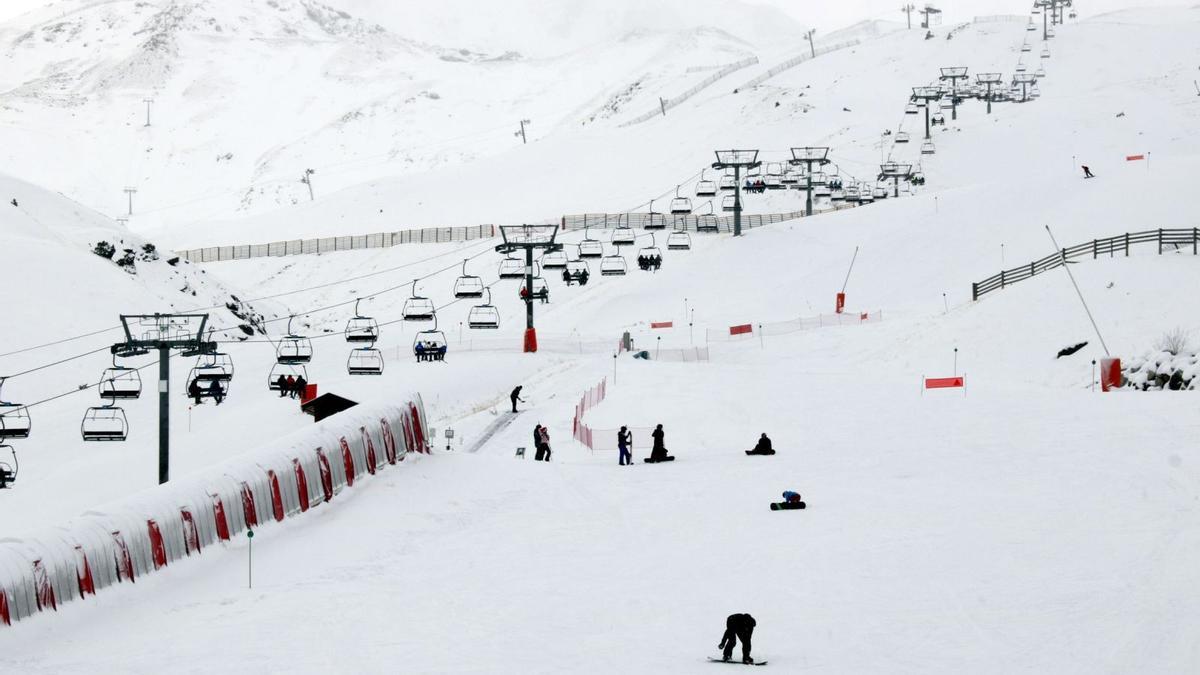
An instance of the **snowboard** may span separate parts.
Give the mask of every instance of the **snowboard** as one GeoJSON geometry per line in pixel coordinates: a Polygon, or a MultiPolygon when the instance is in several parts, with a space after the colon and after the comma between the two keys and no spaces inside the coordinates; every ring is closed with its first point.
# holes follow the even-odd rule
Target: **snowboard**
{"type": "Polygon", "coordinates": [[[759,661],[748,664],[744,664],[741,660],[727,660],[710,657],[708,657],[708,662],[719,663],[724,663],[742,665],[747,665],[760,666],[767,665],[767,660],[759,661]]]}
{"type": "Polygon", "coordinates": [[[772,511],[783,510],[802,510],[806,508],[805,502],[800,501],[798,502],[791,502],[771,503],[770,508],[772,511]]]}
{"type": "Polygon", "coordinates": [[[674,456],[669,456],[663,459],[659,459],[645,458],[644,461],[646,463],[652,463],[669,462],[675,460],[674,456]]]}
{"type": "Polygon", "coordinates": [[[775,454],[774,452],[769,453],[757,452],[749,450],[744,453],[749,456],[761,455],[764,456],[771,456],[775,454]]]}

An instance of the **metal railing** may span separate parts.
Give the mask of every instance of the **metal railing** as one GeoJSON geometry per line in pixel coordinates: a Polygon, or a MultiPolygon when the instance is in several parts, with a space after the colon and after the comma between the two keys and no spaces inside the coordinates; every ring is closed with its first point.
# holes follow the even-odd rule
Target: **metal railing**
{"type": "MultiPolygon", "coordinates": [[[[748,81],[734,90],[735,93],[741,90],[753,87],[779,74],[814,58],[812,50],[773,66],[764,73],[748,81]]],[[[861,42],[855,39],[815,49],[815,55],[820,56],[835,51],[856,46],[861,42]]]]}
{"type": "Polygon", "coordinates": [[[1104,253],[1112,257],[1121,252],[1127,257],[1132,245],[1155,243],[1160,256],[1168,246],[1178,251],[1187,246],[1191,247],[1193,255],[1200,253],[1200,228],[1161,229],[1124,234],[1102,239],[1097,239],[1067,248],[1022,266],[1006,270],[978,282],[972,283],[972,300],[978,300],[983,295],[1058,267],[1069,261],[1090,257],[1094,260],[1104,253]]]}
{"type": "MultiPolygon", "coordinates": [[[[560,224],[563,231],[580,230],[586,227],[599,229],[625,227],[639,229],[721,233],[733,232],[733,215],[724,216],[685,214],[677,215],[661,213],[589,213],[563,216],[560,224]]],[[[742,228],[752,228],[789,221],[805,217],[803,210],[771,214],[742,214],[742,228]]],[[[813,215],[855,208],[857,204],[843,203],[818,212],[813,215]]]]}
{"type": "Polygon", "coordinates": [[[478,226],[436,227],[361,235],[355,235],[310,239],[299,239],[267,243],[209,247],[178,251],[176,255],[195,263],[199,263],[267,257],[276,257],[317,254],[329,252],[390,247],[410,243],[433,243],[460,242],[495,237],[497,233],[496,225],[476,225],[478,226]]]}

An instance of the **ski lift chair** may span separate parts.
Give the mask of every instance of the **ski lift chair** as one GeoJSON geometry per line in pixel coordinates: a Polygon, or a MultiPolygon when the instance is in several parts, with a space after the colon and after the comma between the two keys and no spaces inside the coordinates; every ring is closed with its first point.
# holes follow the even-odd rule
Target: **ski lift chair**
{"type": "Polygon", "coordinates": [[[1029,32],[1032,32],[1036,30],[1036,25],[1031,22],[1031,23],[1027,24],[1026,30],[1029,32]]]}
{"type": "Polygon", "coordinates": [[[688,232],[682,230],[678,230],[671,233],[667,240],[667,250],[678,250],[685,251],[691,249],[691,239],[688,232]]]}
{"type": "Polygon", "coordinates": [[[1040,67],[1035,71],[1034,75],[1038,78],[1042,78],[1045,77],[1046,73],[1045,69],[1040,67]]]}
{"type": "Polygon", "coordinates": [[[473,306],[468,314],[468,327],[471,329],[499,329],[500,317],[498,311],[491,303],[490,289],[485,289],[486,293],[486,301],[482,304],[473,306]]]}
{"type": "Polygon", "coordinates": [[[432,301],[428,298],[417,295],[416,288],[417,281],[414,280],[412,286],[412,294],[405,302],[402,308],[402,319],[407,322],[420,322],[433,320],[436,310],[432,301]]]}
{"type": "Polygon", "coordinates": [[[611,242],[613,246],[620,247],[633,245],[636,241],[636,234],[634,230],[626,224],[622,224],[615,228],[612,233],[611,242]]]}
{"type": "Polygon", "coordinates": [[[381,351],[373,347],[362,347],[351,350],[347,363],[347,370],[349,375],[382,375],[384,368],[384,361],[381,351]]]}
{"type": "Polygon", "coordinates": [[[1026,72],[1026,66],[1023,64],[1018,64],[1016,67],[1015,72],[1019,73],[1023,73],[1026,72]]]}
{"type": "Polygon", "coordinates": [[[605,256],[601,261],[600,270],[602,276],[624,276],[627,271],[627,265],[623,257],[617,254],[605,256]]]}
{"type": "Polygon", "coordinates": [[[498,271],[498,275],[500,279],[522,279],[525,275],[525,268],[524,261],[518,258],[507,256],[500,263],[498,271]]]}
{"type": "Polygon", "coordinates": [[[1026,43],[1024,44],[1023,44],[1020,51],[1023,53],[1027,53],[1031,52],[1032,48],[1031,44],[1026,43]]]}
{"type": "Polygon", "coordinates": [[[722,210],[726,212],[732,212],[735,210],[736,196],[734,195],[727,195],[722,198],[722,210]]]}
{"type": "Polygon", "coordinates": [[[931,115],[931,124],[941,125],[945,125],[945,118],[944,113],[938,112],[931,115]]]}
{"type": "Polygon", "coordinates": [[[909,142],[909,132],[900,131],[895,134],[894,142],[898,144],[904,144],[909,142]]]}
{"type": "Polygon", "coordinates": [[[0,439],[23,439],[29,437],[31,430],[31,419],[28,409],[21,404],[4,402],[0,401],[0,439]]]}
{"type": "MultiPolygon", "coordinates": [[[[532,278],[532,294],[531,299],[536,300],[540,300],[544,303],[549,302],[549,289],[546,280],[540,276],[536,276],[532,278]]],[[[529,290],[523,282],[519,292],[519,297],[523,300],[529,297],[529,290]]]]}
{"type": "Polygon", "coordinates": [[[295,380],[302,378],[308,381],[307,371],[305,365],[293,364],[284,364],[276,363],[272,367],[268,377],[268,389],[272,391],[280,391],[279,378],[281,375],[286,380],[289,375],[295,380]]]}
{"type": "Polygon", "coordinates": [[[88,408],[81,423],[81,435],[83,441],[94,442],[121,442],[127,440],[128,430],[128,421],[122,408],[110,404],[108,405],[88,408]]]}
{"type": "Polygon", "coordinates": [[[477,276],[468,274],[466,268],[468,260],[463,260],[463,272],[456,280],[453,289],[453,294],[455,298],[478,298],[482,296],[483,292],[483,283],[481,278],[477,276]]]}
{"type": "Polygon", "coordinates": [[[674,215],[683,215],[691,213],[692,209],[692,204],[689,198],[680,196],[679,192],[681,186],[677,186],[675,196],[670,203],[670,213],[674,215]]]}
{"type": "MultiPolygon", "coordinates": [[[[562,269],[566,268],[568,261],[567,253],[563,250],[547,251],[541,258],[541,267],[545,269],[562,269]]],[[[481,297],[482,291],[481,294],[473,297],[481,297]]]]}
{"type": "Polygon", "coordinates": [[[0,453],[7,450],[12,459],[11,463],[0,458],[0,489],[4,489],[9,487],[14,483],[18,473],[19,465],[14,449],[8,445],[0,445],[0,453]]]}
{"type": "Polygon", "coordinates": [[[781,183],[787,186],[796,185],[800,183],[801,175],[800,171],[789,170],[781,177],[781,183]]]}
{"type": "Polygon", "coordinates": [[[717,182],[705,179],[704,170],[702,170],[700,179],[697,184],[695,194],[699,197],[710,197],[715,196],[718,190],[717,182]]]}
{"type": "Polygon", "coordinates": [[[139,398],[142,388],[141,378],[138,370],[117,365],[116,360],[117,356],[114,352],[113,359],[113,366],[106,369],[102,374],[98,389],[100,398],[108,401],[121,400],[131,400],[139,398]]]}
{"type": "Polygon", "coordinates": [[[205,388],[215,381],[221,383],[223,389],[227,390],[226,386],[233,378],[233,365],[231,357],[227,354],[219,352],[215,352],[207,354],[201,354],[190,372],[188,379],[189,384],[193,382],[198,382],[205,388]]]}
{"type": "Polygon", "coordinates": [[[816,199],[821,197],[828,198],[832,196],[832,188],[826,183],[822,183],[820,184],[814,184],[813,191],[813,195],[816,199]]]}
{"type": "Polygon", "coordinates": [[[444,333],[437,328],[436,319],[434,327],[417,333],[414,339],[413,347],[414,355],[418,362],[444,361],[448,348],[448,342],[444,333]]]}
{"type": "Polygon", "coordinates": [[[831,190],[830,200],[834,202],[842,201],[842,202],[846,201],[846,193],[844,189],[836,188],[831,190]]]}
{"type": "Polygon", "coordinates": [[[295,316],[289,317],[288,334],[280,340],[276,348],[277,363],[284,364],[301,364],[310,362],[313,355],[313,347],[310,339],[295,333],[292,329],[292,322],[295,316]]]}
{"type": "Polygon", "coordinates": [[[663,257],[662,251],[657,246],[652,234],[652,241],[650,246],[644,247],[639,250],[637,258],[639,268],[645,271],[656,271],[660,269],[663,257]]]}
{"type": "Polygon", "coordinates": [[[378,340],[380,332],[379,327],[375,319],[371,317],[363,316],[359,311],[359,303],[362,299],[356,299],[355,306],[355,315],[348,320],[344,332],[346,343],[365,343],[372,344],[378,340]]]}
{"type": "Polygon", "coordinates": [[[782,182],[782,177],[777,175],[767,175],[764,180],[764,185],[767,190],[777,190],[784,189],[785,187],[782,182]]]}
{"type": "Polygon", "coordinates": [[[905,115],[916,115],[920,112],[918,106],[915,102],[911,102],[906,105],[905,110],[905,115]]]}
{"type": "Polygon", "coordinates": [[[604,254],[602,241],[590,238],[587,228],[585,226],[585,238],[579,244],[579,257],[584,259],[593,258],[601,258],[604,254]]]}
{"type": "Polygon", "coordinates": [[[723,176],[720,181],[719,188],[722,191],[734,191],[736,188],[736,179],[732,176],[723,176]]]}
{"type": "Polygon", "coordinates": [[[935,149],[934,145],[931,140],[927,140],[922,143],[920,151],[922,155],[931,155],[935,154],[935,149]]]}
{"type": "Polygon", "coordinates": [[[1041,51],[1040,56],[1041,59],[1049,59],[1051,55],[1048,47],[1044,47],[1041,51]]]}

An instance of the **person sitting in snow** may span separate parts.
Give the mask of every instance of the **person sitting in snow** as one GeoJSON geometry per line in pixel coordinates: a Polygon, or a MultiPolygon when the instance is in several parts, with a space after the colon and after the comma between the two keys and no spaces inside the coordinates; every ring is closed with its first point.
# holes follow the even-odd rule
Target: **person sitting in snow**
{"type": "Polygon", "coordinates": [[[762,433],[755,447],[746,453],[749,455],[774,455],[775,451],[773,450],[772,443],[765,433],[762,433]]]}
{"type": "Polygon", "coordinates": [[[802,501],[800,494],[790,490],[782,492],[782,497],[786,503],[797,503],[802,501]]]}

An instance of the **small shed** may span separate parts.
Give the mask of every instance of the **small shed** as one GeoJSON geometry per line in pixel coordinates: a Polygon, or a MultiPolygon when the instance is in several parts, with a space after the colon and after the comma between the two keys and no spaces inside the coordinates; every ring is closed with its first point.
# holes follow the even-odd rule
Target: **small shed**
{"type": "Polygon", "coordinates": [[[358,405],[356,402],[350,400],[331,393],[326,393],[304,403],[301,407],[303,412],[313,416],[315,422],[319,422],[338,413],[358,405]]]}

